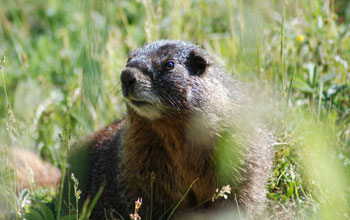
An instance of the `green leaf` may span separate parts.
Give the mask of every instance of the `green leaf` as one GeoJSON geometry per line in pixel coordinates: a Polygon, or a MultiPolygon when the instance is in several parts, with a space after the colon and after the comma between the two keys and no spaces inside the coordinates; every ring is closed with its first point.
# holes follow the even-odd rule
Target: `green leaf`
{"type": "Polygon", "coordinates": [[[55,220],[54,217],[54,216],[51,209],[43,203],[41,203],[39,204],[40,208],[40,211],[42,215],[43,215],[45,220],[55,220]]]}
{"type": "Polygon", "coordinates": [[[294,186],[292,182],[289,182],[288,184],[289,186],[287,192],[287,197],[291,197],[293,194],[294,190],[294,186]]]}
{"type": "Polygon", "coordinates": [[[27,214],[26,212],[23,217],[24,218],[28,220],[45,220],[39,211],[35,209],[32,206],[27,214]]]}
{"type": "Polygon", "coordinates": [[[295,80],[293,84],[293,88],[299,89],[303,92],[306,93],[310,93],[310,94],[314,93],[314,89],[302,78],[300,76],[296,76],[295,80]]]}
{"type": "Polygon", "coordinates": [[[59,220],[75,220],[75,215],[68,215],[63,217],[59,220]]]}

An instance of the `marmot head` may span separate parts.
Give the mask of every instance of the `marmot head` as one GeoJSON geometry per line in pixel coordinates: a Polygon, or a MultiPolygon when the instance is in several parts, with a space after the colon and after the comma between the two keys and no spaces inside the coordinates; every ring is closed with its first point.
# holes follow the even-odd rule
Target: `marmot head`
{"type": "Polygon", "coordinates": [[[176,117],[193,113],[201,109],[203,105],[207,102],[208,92],[206,88],[208,74],[212,64],[206,52],[197,46],[188,42],[168,40],[162,40],[147,45],[130,53],[125,69],[121,73],[122,92],[127,104],[128,109],[133,111],[140,116],[153,120],[168,117],[176,117]]]}

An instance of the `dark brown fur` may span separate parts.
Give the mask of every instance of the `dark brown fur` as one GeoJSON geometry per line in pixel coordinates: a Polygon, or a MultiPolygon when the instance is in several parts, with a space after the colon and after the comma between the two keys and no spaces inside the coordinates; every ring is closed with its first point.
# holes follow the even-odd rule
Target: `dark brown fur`
{"type": "MultiPolygon", "coordinates": [[[[110,125],[97,133],[85,147],[81,148],[71,157],[72,171],[80,178],[81,188],[83,192],[83,198],[93,197],[102,185],[104,189],[92,214],[91,219],[103,219],[105,215],[119,217],[119,212],[126,220],[133,211],[134,202],[139,196],[144,199],[139,213],[143,219],[148,219],[152,213],[154,219],[159,219],[162,215],[167,216],[176,203],[180,200],[192,183],[196,180],[186,197],[177,210],[178,213],[185,212],[212,197],[216,189],[228,184],[233,188],[226,206],[234,208],[238,207],[251,213],[260,213],[264,206],[266,180],[268,176],[272,157],[272,144],[270,136],[255,116],[244,86],[238,81],[227,76],[210,58],[203,50],[192,44],[179,41],[158,41],[131,53],[126,69],[122,73],[123,94],[127,102],[127,118],[110,125]],[[170,65],[168,60],[173,60],[175,65],[172,69],[163,66],[170,65]],[[151,191],[153,191],[153,209],[151,210],[151,191]],[[224,157],[218,157],[222,150],[224,157]]],[[[215,208],[219,202],[208,202],[203,204],[200,208],[215,208]]]]}

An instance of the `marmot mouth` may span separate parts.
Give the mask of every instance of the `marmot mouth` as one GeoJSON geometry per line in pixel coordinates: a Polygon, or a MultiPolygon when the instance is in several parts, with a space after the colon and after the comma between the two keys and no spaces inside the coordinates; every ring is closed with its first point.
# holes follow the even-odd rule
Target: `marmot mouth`
{"type": "Polygon", "coordinates": [[[138,107],[140,107],[145,105],[149,105],[152,104],[146,101],[136,100],[130,99],[130,102],[134,105],[138,107]]]}

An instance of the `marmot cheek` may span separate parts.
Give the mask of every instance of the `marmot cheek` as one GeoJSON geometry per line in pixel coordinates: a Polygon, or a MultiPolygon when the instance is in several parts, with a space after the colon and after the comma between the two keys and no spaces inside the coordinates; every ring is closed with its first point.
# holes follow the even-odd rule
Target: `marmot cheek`
{"type": "Polygon", "coordinates": [[[203,96],[199,95],[198,94],[198,89],[199,88],[195,89],[188,90],[187,95],[187,99],[190,104],[191,102],[191,105],[195,108],[200,108],[198,107],[202,106],[204,99],[203,101],[203,96]]]}
{"type": "Polygon", "coordinates": [[[190,102],[192,102],[193,96],[192,90],[190,89],[188,90],[187,91],[187,100],[190,102]]]}

